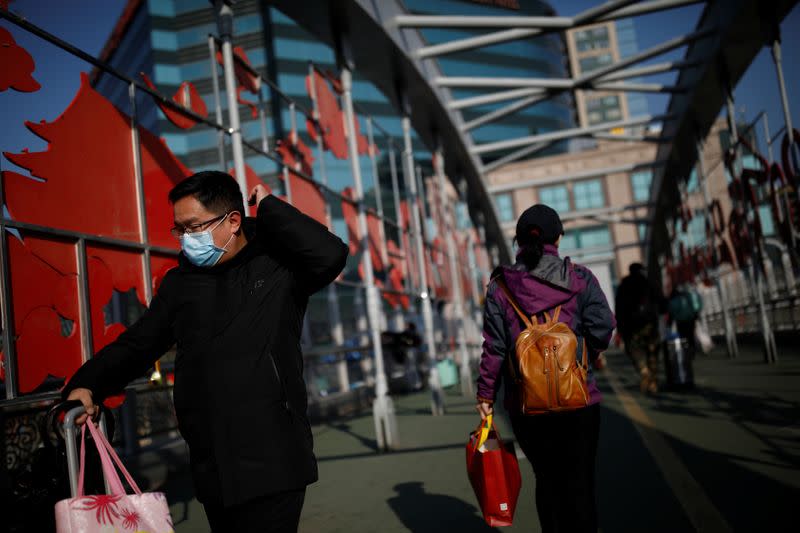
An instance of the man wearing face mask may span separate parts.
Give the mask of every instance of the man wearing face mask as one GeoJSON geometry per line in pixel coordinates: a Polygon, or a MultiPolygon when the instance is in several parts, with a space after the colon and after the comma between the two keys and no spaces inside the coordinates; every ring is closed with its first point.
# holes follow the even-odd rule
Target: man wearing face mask
{"type": "Polygon", "coordinates": [[[196,496],[204,506],[213,531],[297,531],[306,486],[317,480],[317,466],[313,452],[299,339],[309,296],[333,281],[344,267],[349,247],[319,223],[270,194],[260,185],[251,190],[250,202],[259,205],[256,219],[245,218],[243,200],[237,181],[223,172],[200,172],[179,183],[168,195],[174,209],[173,235],[182,242],[179,266],[167,273],[144,316],[79,369],[62,391],[64,399],[81,401],[91,416],[106,397],[121,392],[127,383],[144,374],[165,351],[176,344],[174,402],[180,430],[188,445],[196,496]]]}

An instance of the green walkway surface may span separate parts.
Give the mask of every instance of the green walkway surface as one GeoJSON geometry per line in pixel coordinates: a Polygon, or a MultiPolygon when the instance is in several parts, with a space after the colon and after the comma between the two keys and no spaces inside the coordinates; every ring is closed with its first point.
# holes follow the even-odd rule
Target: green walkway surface
{"type": "MultiPolygon", "coordinates": [[[[642,396],[628,361],[620,354],[608,354],[608,371],[599,375],[604,397],[598,464],[598,494],[601,530],[607,532],[748,531],[796,531],[794,509],[800,497],[800,348],[793,346],[781,349],[781,363],[770,366],[762,363],[757,348],[743,347],[743,355],[733,362],[716,352],[695,362],[697,390],[690,392],[664,392],[655,397],[642,396]]],[[[345,532],[442,532],[487,531],[465,473],[465,443],[478,420],[473,401],[449,391],[446,416],[431,417],[427,392],[395,397],[401,443],[398,452],[376,453],[371,413],[314,426],[315,445],[320,467],[320,481],[309,487],[300,529],[304,533],[345,532]]],[[[208,531],[202,507],[192,498],[184,447],[180,444],[140,456],[139,475],[168,493],[178,533],[208,531]]],[[[505,531],[539,531],[534,502],[535,481],[528,462],[521,458],[523,485],[514,525],[505,531]]],[[[503,437],[514,438],[505,419],[498,422],[503,437]]]]}

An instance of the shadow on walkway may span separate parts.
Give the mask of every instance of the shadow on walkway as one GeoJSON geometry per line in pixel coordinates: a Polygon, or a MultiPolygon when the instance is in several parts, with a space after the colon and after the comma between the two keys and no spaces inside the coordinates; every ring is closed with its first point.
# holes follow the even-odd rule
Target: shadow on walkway
{"type": "Polygon", "coordinates": [[[413,533],[440,533],[446,531],[477,532],[499,531],[486,525],[476,506],[454,497],[440,494],[427,493],[422,482],[406,482],[394,486],[397,495],[389,499],[387,503],[405,527],[413,533]]]}

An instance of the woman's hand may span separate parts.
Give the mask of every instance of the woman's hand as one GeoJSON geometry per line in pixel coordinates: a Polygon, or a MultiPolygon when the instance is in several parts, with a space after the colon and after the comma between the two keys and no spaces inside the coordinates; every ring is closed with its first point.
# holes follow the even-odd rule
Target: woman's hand
{"type": "Polygon", "coordinates": [[[493,404],[488,402],[481,401],[475,406],[480,415],[482,420],[485,420],[487,416],[493,414],[493,404]]]}

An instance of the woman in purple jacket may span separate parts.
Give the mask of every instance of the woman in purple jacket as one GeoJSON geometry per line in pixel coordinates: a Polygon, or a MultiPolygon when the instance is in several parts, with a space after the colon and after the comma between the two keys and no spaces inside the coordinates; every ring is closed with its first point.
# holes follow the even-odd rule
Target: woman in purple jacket
{"type": "MultiPolygon", "coordinates": [[[[518,220],[515,239],[519,246],[516,263],[509,267],[498,267],[493,274],[486,294],[483,337],[484,341],[478,383],[478,409],[482,418],[491,413],[503,376],[507,376],[516,338],[525,327],[495,280],[501,275],[525,314],[539,316],[561,305],[560,321],[569,325],[578,338],[578,347],[584,339],[592,363],[608,346],[615,324],[614,316],[594,275],[586,268],[559,257],[558,246],[563,234],[563,226],[558,214],[551,208],[542,204],[529,207],[518,220]]],[[[536,478],[536,504],[543,532],[596,532],[595,463],[600,421],[600,393],[590,365],[588,379],[590,401],[587,407],[571,411],[530,416],[521,415],[513,379],[506,379],[504,406],[510,415],[515,438],[533,467],[536,478]]]]}

